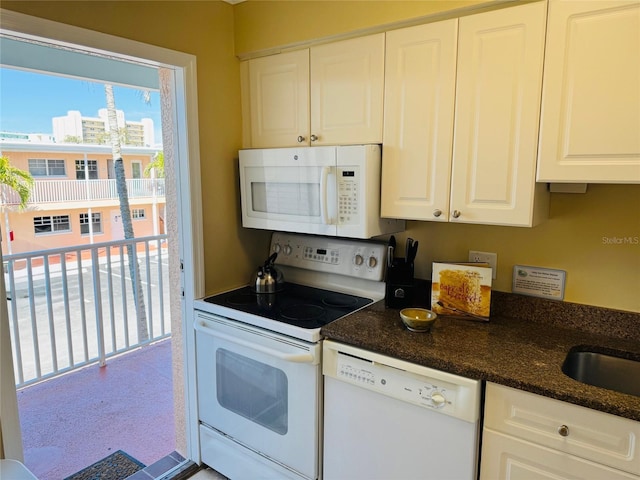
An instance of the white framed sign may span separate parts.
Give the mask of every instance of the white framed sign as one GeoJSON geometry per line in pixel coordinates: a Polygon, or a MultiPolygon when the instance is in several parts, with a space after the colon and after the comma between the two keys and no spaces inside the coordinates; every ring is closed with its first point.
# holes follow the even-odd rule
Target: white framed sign
{"type": "Polygon", "coordinates": [[[514,265],[512,287],[512,292],[520,294],[551,299],[560,300],[564,300],[566,271],[562,270],[534,267],[530,266],[514,265]]]}

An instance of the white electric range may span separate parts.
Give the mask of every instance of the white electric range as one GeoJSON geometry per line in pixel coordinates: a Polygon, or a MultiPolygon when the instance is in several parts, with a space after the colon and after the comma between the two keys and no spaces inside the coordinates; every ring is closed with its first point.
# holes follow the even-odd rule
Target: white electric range
{"type": "Polygon", "coordinates": [[[272,235],[270,253],[279,253],[274,264],[283,272],[285,283],[276,294],[257,294],[248,286],[196,301],[195,317],[198,393],[202,461],[230,478],[266,478],[321,479],[322,383],[321,356],[321,327],[385,297],[384,270],[386,262],[386,247],[383,243],[277,232],[272,235]]]}

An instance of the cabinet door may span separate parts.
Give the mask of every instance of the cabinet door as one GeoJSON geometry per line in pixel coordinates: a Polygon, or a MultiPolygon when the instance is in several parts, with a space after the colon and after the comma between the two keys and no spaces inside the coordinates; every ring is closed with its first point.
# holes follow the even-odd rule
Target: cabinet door
{"type": "Polygon", "coordinates": [[[637,441],[640,436],[640,423],[635,421],[508,387],[487,382],[484,417],[485,427],[578,457],[640,476],[640,446],[637,441]]]}
{"type": "Polygon", "coordinates": [[[545,25],[546,2],[539,2],[465,17],[459,20],[459,39],[455,131],[451,194],[452,221],[505,225],[530,226],[542,219],[547,211],[545,185],[535,185],[536,153],[540,107],[545,25]]]}
{"type": "Polygon", "coordinates": [[[251,129],[251,147],[256,148],[296,146],[309,143],[309,50],[303,50],[249,60],[251,129]]]}
{"type": "Polygon", "coordinates": [[[312,144],[323,144],[338,145],[382,142],[383,103],[384,61],[384,34],[377,34],[314,47],[311,50],[311,126],[312,144]]]}
{"type": "Polygon", "coordinates": [[[548,40],[546,50],[538,174],[539,181],[610,183],[640,183],[640,4],[637,0],[627,1],[574,1],[554,0],[549,2],[548,40]]]}
{"type": "Polygon", "coordinates": [[[577,479],[606,480],[638,480],[636,476],[554,450],[525,441],[485,428],[483,432],[482,455],[480,466],[480,480],[573,480],[577,479]]]}
{"type": "Polygon", "coordinates": [[[449,212],[450,172],[452,149],[456,64],[457,18],[441,22],[391,31],[386,35],[385,84],[385,100],[382,178],[382,216],[408,219],[448,221],[449,212]]]}

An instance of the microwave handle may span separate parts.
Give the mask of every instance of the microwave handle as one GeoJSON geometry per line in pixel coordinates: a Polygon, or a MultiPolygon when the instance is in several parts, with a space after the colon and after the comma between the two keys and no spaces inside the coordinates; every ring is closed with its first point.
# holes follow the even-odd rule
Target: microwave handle
{"type": "Polygon", "coordinates": [[[267,347],[216,331],[208,325],[204,319],[199,321],[196,321],[194,325],[196,330],[201,332],[251,349],[277,358],[288,362],[301,363],[314,363],[314,356],[311,352],[299,354],[287,354],[267,347]]]}
{"type": "Polygon", "coordinates": [[[327,166],[322,168],[320,186],[320,201],[322,222],[327,225],[333,224],[331,220],[328,213],[329,206],[328,205],[328,178],[331,171],[331,167],[327,166]]]}

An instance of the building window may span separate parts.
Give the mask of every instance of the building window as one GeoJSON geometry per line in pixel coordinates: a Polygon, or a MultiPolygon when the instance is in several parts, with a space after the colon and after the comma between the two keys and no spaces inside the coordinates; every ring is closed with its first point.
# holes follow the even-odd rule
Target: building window
{"type": "Polygon", "coordinates": [[[132,178],[134,179],[138,179],[142,178],[142,163],[139,161],[133,161],[131,162],[132,174],[132,178]]]}
{"type": "MultiPolygon", "coordinates": [[[[97,160],[87,160],[86,170],[88,173],[88,179],[98,179],[98,173],[97,160]]],[[[85,160],[75,160],[76,174],[76,180],[85,180],[85,160]]]]}
{"type": "Polygon", "coordinates": [[[66,176],[65,164],[65,160],[41,159],[28,159],[28,166],[30,174],[35,177],[46,176],[66,176]]]}
{"type": "MultiPolygon", "coordinates": [[[[79,215],[80,223],[80,228],[81,234],[85,235],[89,234],[89,213],[82,213],[79,215]]],[[[91,213],[92,223],[92,227],[93,233],[102,233],[101,213],[91,213]]]]}
{"type": "Polygon", "coordinates": [[[135,219],[145,219],[146,217],[145,209],[134,208],[133,210],[132,208],[132,218],[135,219]]]}
{"type": "Polygon", "coordinates": [[[58,232],[67,232],[71,231],[70,224],[70,219],[69,215],[57,215],[55,216],[46,216],[34,217],[34,231],[36,235],[58,232]]]}

